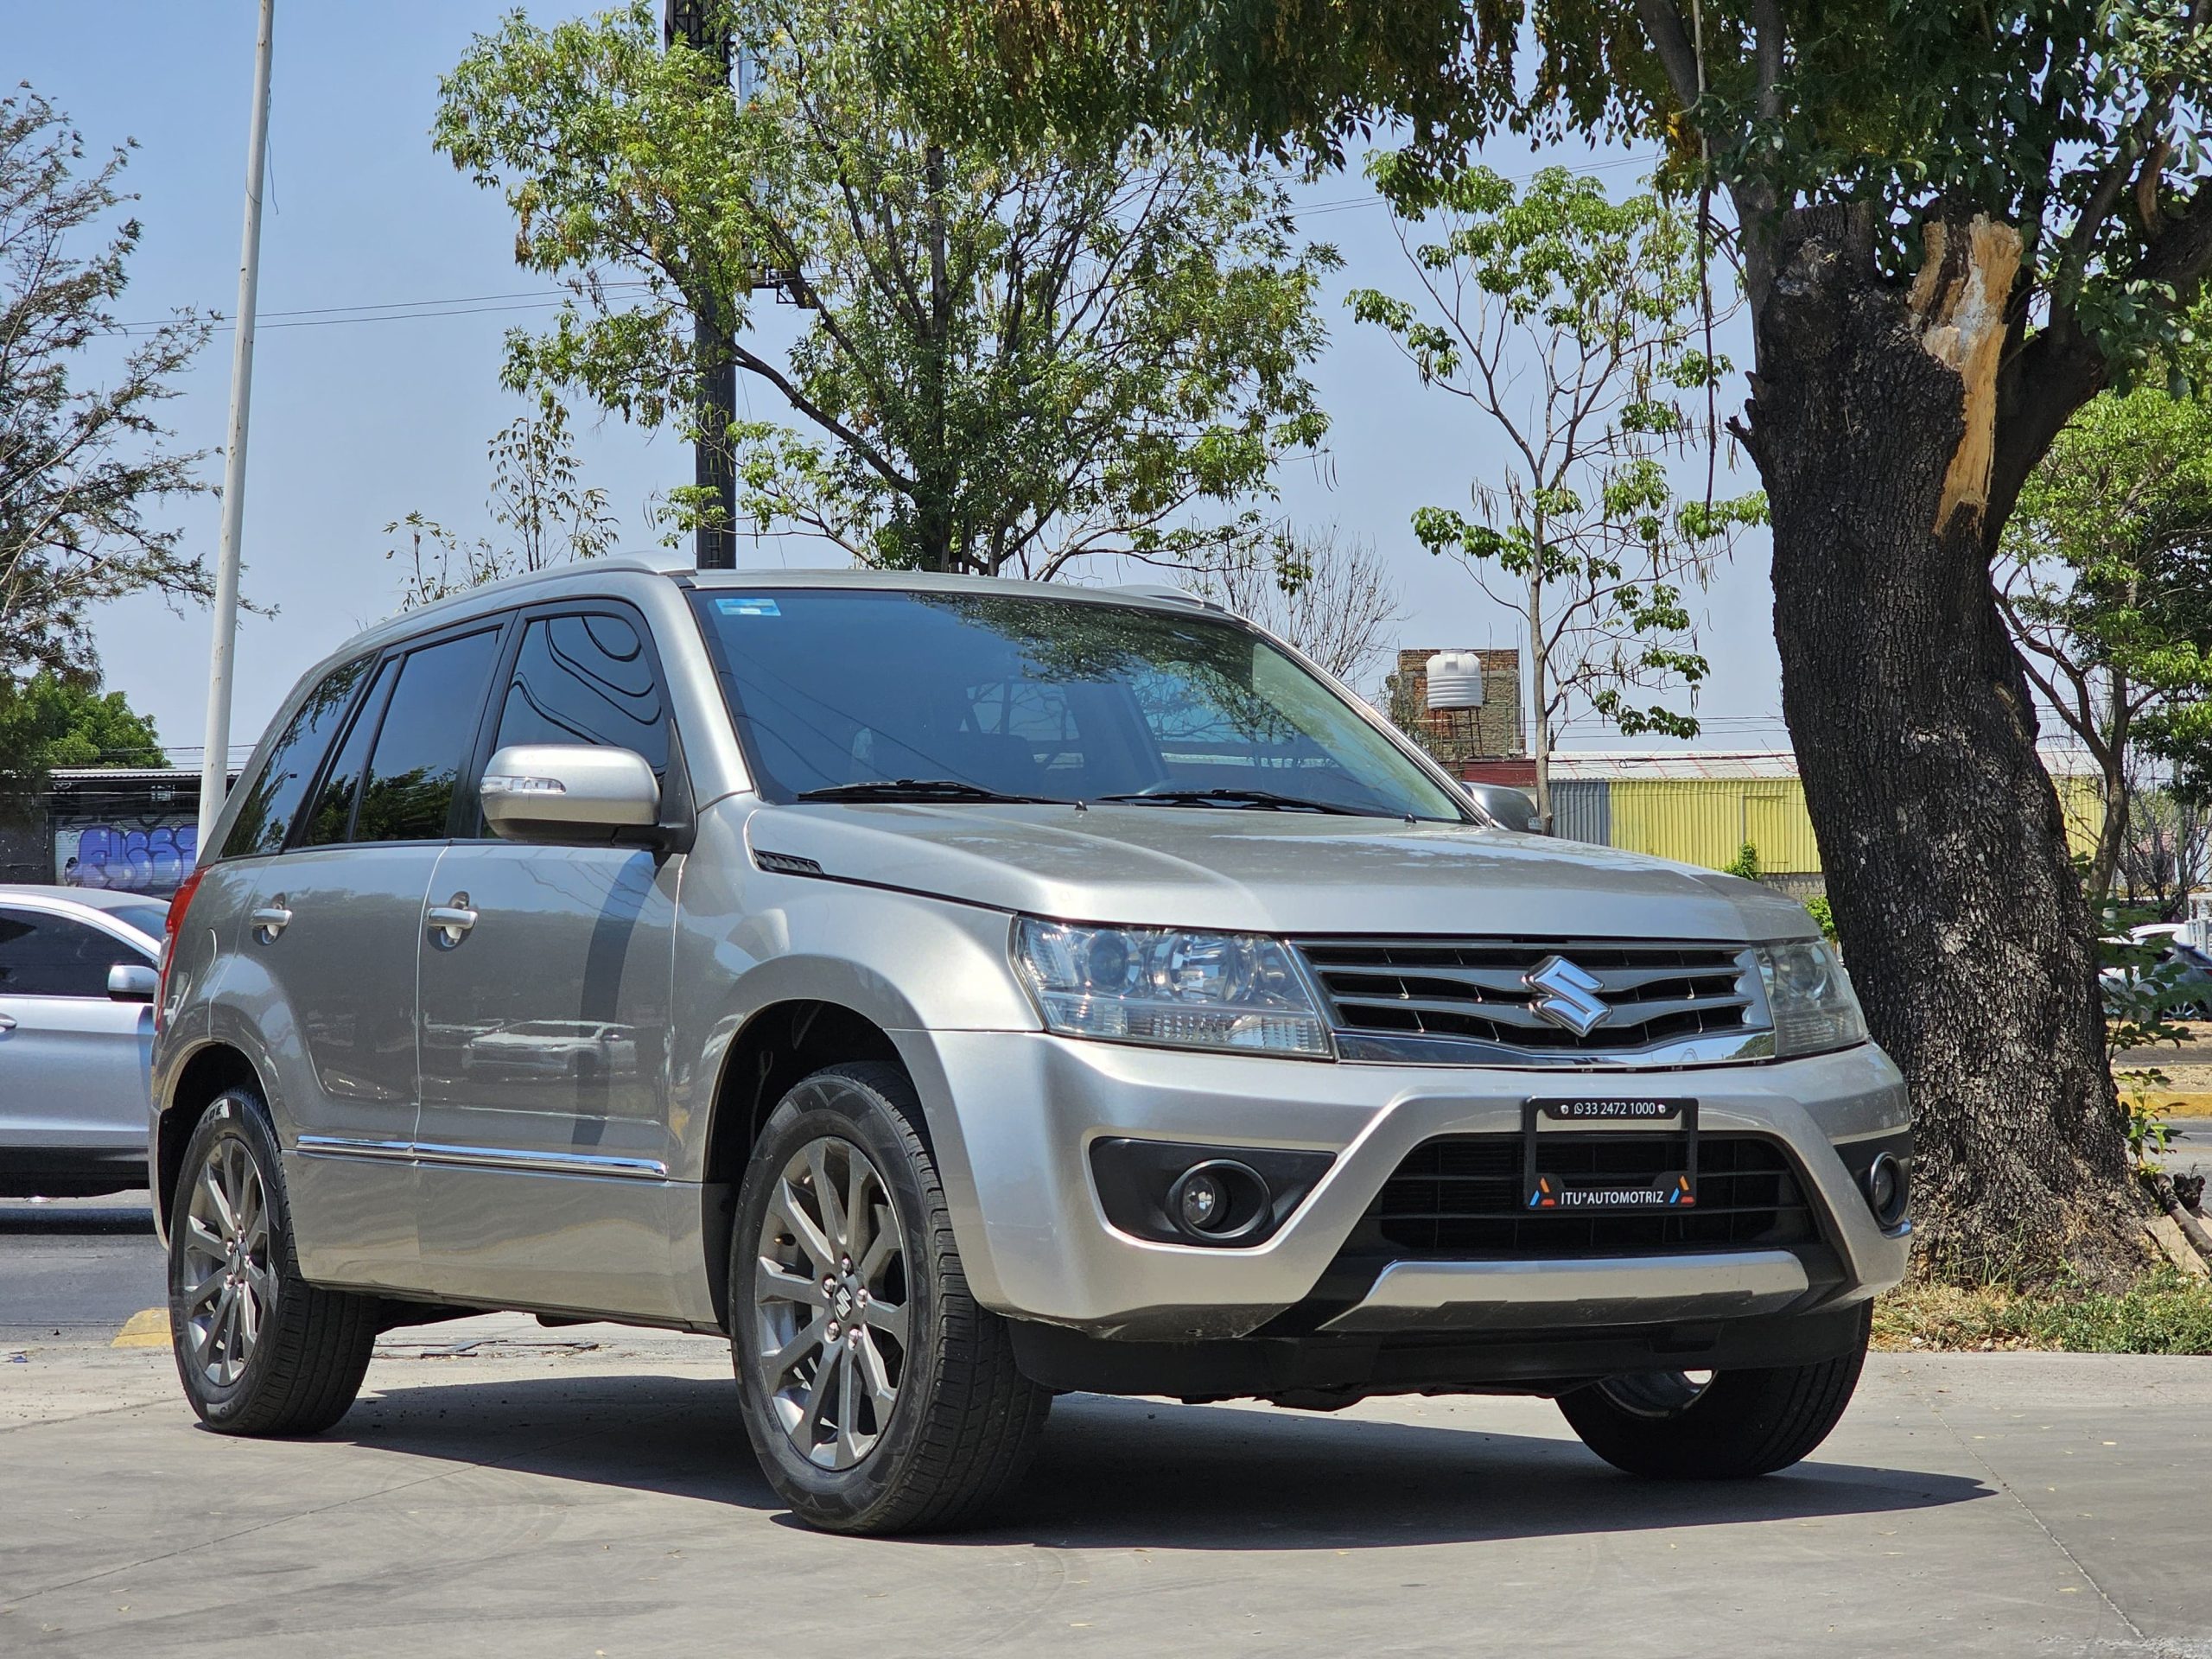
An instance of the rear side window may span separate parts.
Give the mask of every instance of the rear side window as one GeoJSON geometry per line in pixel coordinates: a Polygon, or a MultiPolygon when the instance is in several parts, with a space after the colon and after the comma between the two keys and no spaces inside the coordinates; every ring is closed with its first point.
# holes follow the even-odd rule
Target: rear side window
{"type": "Polygon", "coordinates": [[[0,996],[105,997],[108,969],[118,963],[145,963],[145,955],[102,931],[67,918],[34,912],[0,911],[0,996]]]}
{"type": "Polygon", "coordinates": [[[251,784],[222,852],[226,857],[281,850],[308,785],[344,714],[353,691],[372,658],[365,657],[334,670],[315,688],[275,745],[262,772],[251,784]]]}
{"type": "Polygon", "coordinates": [[[595,613],[542,618],[528,625],[503,703],[493,747],[539,743],[589,744],[629,749],[645,757],[658,775],[665,774],[669,747],[666,708],[650,656],[635,626],[614,615],[595,613]]]}
{"type": "Polygon", "coordinates": [[[315,846],[342,842],[349,838],[370,743],[376,736],[384,705],[399,663],[395,659],[386,660],[361,702],[360,709],[331,764],[309,814],[302,845],[315,846]]]}
{"type": "Polygon", "coordinates": [[[498,652],[499,633],[495,628],[418,649],[404,657],[377,734],[351,837],[357,842],[442,839],[447,836],[453,798],[467,757],[473,747],[487,683],[498,652]]]}

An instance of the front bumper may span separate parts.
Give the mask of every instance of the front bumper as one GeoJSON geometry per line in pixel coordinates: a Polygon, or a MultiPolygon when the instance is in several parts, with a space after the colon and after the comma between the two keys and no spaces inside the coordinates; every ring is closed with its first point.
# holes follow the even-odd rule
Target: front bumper
{"type": "MultiPolygon", "coordinates": [[[[994,1311],[1101,1337],[1164,1343],[1236,1338],[1291,1324],[1334,1332],[1561,1329],[1789,1315],[1858,1304],[1902,1279],[1910,1250],[1910,1226],[1885,1233],[1876,1223],[1836,1147],[1901,1133],[1910,1121],[1901,1074],[1873,1046],[1794,1061],[1636,1073],[1361,1065],[1166,1051],[1062,1039],[1039,1033],[936,1032],[895,1034],[922,1096],[969,1283],[994,1311]],[[1803,1249],[1708,1251],[1563,1260],[1393,1262],[1344,1294],[1338,1256],[1377,1192],[1411,1149],[1436,1135],[1517,1132],[1529,1096],[1605,1097],[1626,1092],[1695,1096],[1701,1130],[1770,1135],[1787,1145],[1801,1168],[1824,1242],[1803,1249]],[[1216,1147],[1325,1151],[1334,1157],[1327,1173],[1273,1236],[1247,1249],[1153,1242],[1116,1230],[1103,1210],[1090,1168],[1090,1143],[1113,1135],[1216,1147]]],[[[1605,1134],[1608,1124],[1571,1124],[1558,1132],[1605,1134]]]]}

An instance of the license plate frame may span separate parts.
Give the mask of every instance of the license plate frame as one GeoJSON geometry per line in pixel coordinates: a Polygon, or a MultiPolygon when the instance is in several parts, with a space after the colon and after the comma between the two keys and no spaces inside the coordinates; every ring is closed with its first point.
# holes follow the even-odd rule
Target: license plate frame
{"type": "Polygon", "coordinates": [[[1587,1213],[1633,1212],[1695,1207],[1698,1200],[1699,1101],[1694,1097],[1668,1096],[1563,1097],[1531,1096],[1523,1101],[1522,1134],[1523,1152],[1522,1193],[1525,1210],[1567,1210],[1587,1213]],[[1547,1135],[1541,1126],[1548,1120],[1556,1122],[1622,1124],[1637,1128],[1667,1126],[1682,1138],[1682,1166],[1640,1180],[1574,1185],[1542,1169],[1541,1142],[1560,1139],[1557,1130],[1547,1135]]]}

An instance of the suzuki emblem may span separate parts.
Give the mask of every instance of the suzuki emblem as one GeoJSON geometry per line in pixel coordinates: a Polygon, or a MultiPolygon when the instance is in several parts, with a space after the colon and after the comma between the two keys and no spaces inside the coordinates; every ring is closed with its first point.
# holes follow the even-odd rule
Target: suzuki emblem
{"type": "Polygon", "coordinates": [[[1523,976],[1523,984],[1540,995],[1531,1003],[1533,1012],[1582,1038],[1609,1017],[1611,1009],[1599,995],[1600,982],[1584,969],[1562,957],[1554,954],[1544,959],[1523,976]]]}

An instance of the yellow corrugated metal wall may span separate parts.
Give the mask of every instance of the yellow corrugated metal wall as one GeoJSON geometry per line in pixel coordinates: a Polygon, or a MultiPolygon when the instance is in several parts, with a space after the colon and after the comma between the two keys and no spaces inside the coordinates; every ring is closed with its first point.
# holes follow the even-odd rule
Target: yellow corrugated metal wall
{"type": "Polygon", "coordinates": [[[1758,846],[1762,870],[1776,874],[1816,873],[1820,868],[1801,783],[1792,779],[1614,779],[1610,789],[1613,845],[1717,869],[1733,863],[1746,840],[1758,846]]]}
{"type": "MultiPolygon", "coordinates": [[[[1801,783],[1794,779],[1616,779],[1610,787],[1611,845],[1718,869],[1732,863],[1746,841],[1757,847],[1763,873],[1815,874],[1821,869],[1801,783]]],[[[2096,779],[2068,775],[2056,779],[2071,849],[2079,855],[2092,852],[2102,820],[2102,802],[2096,779]]]]}

